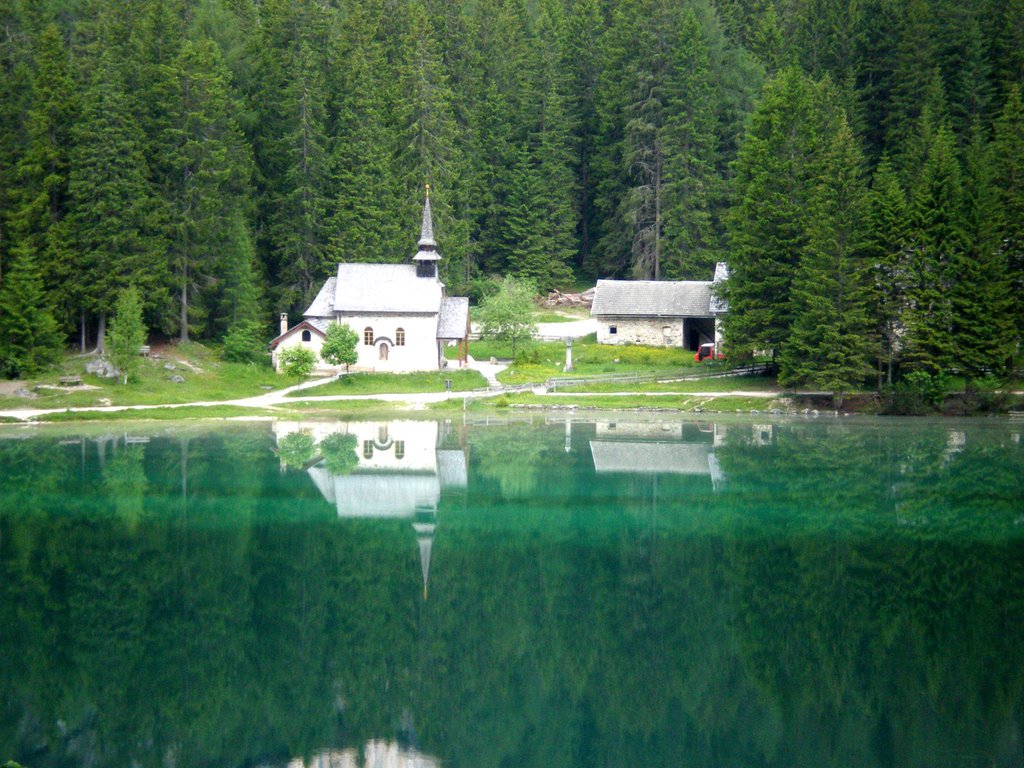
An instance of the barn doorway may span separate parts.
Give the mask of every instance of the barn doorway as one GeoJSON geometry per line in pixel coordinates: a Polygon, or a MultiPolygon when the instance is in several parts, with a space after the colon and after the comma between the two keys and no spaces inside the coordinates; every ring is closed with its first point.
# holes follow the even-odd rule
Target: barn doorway
{"type": "Polygon", "coordinates": [[[693,351],[697,351],[702,343],[714,342],[714,318],[686,318],[684,321],[684,343],[687,349],[693,351]]]}

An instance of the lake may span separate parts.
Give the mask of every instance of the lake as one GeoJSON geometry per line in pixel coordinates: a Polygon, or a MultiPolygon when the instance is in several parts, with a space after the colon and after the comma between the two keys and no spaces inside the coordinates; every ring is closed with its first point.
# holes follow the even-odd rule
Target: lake
{"type": "Polygon", "coordinates": [[[506,419],[272,422],[213,427],[196,423],[0,429],[0,758],[30,766],[327,766],[343,768],[578,766],[1024,766],[1024,423],[1005,420],[691,418],[539,413],[506,419]]]}

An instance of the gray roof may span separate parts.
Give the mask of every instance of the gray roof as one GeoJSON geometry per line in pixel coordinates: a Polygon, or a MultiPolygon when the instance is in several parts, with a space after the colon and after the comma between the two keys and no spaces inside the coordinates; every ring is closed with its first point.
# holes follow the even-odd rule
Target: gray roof
{"type": "MultiPolygon", "coordinates": [[[[435,278],[421,278],[417,276],[416,266],[412,264],[377,264],[343,263],[338,265],[336,283],[333,289],[333,311],[343,313],[387,312],[432,314],[439,313],[442,297],[442,284],[435,278]]],[[[306,314],[318,305],[316,300],[306,314]]],[[[320,294],[329,289],[326,283],[320,294]]]]}
{"type": "Polygon", "coordinates": [[[598,473],[664,474],[707,475],[713,473],[710,461],[713,457],[713,445],[709,443],[672,443],[609,441],[591,441],[590,446],[595,467],[598,473]]]}
{"type": "Polygon", "coordinates": [[[446,297],[442,303],[437,332],[437,339],[463,339],[467,333],[469,306],[469,300],[465,297],[446,297]]]}
{"type": "Polygon", "coordinates": [[[334,298],[337,281],[337,277],[331,277],[327,279],[314,300],[304,313],[304,318],[330,318],[334,316],[334,298]]]}
{"type": "Polygon", "coordinates": [[[591,314],[595,316],[711,317],[711,281],[634,281],[598,280],[591,314]]]}

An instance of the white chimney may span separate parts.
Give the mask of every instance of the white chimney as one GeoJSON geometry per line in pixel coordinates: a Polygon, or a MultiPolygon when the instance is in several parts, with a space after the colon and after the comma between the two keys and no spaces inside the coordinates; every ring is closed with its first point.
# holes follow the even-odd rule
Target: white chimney
{"type": "Polygon", "coordinates": [[[288,328],[288,317],[287,313],[280,313],[280,334],[282,335],[287,332],[288,328]]]}

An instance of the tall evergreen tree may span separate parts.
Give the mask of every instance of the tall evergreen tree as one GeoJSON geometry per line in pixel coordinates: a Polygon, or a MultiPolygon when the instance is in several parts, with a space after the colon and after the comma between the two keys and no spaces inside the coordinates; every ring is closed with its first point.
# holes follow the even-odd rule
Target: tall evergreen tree
{"type": "Polygon", "coordinates": [[[887,383],[892,384],[894,363],[899,349],[909,276],[907,259],[908,203],[897,174],[887,156],[883,156],[875,171],[871,192],[871,214],[868,241],[868,249],[874,285],[871,314],[875,321],[878,343],[879,375],[884,371],[887,383]]]}
{"type": "Polygon", "coordinates": [[[796,314],[790,296],[793,276],[808,243],[810,195],[818,175],[824,148],[836,121],[830,84],[816,84],[795,68],[786,68],[765,86],[760,102],[752,115],[736,165],[735,204],[730,212],[731,274],[726,289],[731,311],[726,318],[726,336],[733,351],[748,352],[757,349],[778,350],[786,344],[796,314]]]}
{"type": "Polygon", "coordinates": [[[863,180],[863,162],[853,134],[844,117],[822,158],[820,177],[810,196],[807,248],[800,258],[793,281],[792,296],[794,319],[790,336],[782,351],[779,366],[779,382],[785,385],[810,384],[832,391],[837,407],[841,407],[844,393],[860,385],[870,370],[872,322],[869,316],[870,280],[866,249],[870,213],[866,187],[863,180]]]}
{"type": "Polygon", "coordinates": [[[1019,84],[1015,84],[1009,89],[1005,104],[994,126],[993,152],[995,165],[994,178],[997,198],[996,235],[1010,284],[1013,307],[1012,311],[1018,355],[1024,350],[1024,102],[1019,84]]]}
{"type": "Polygon", "coordinates": [[[99,318],[98,340],[101,345],[106,320],[120,291],[130,283],[134,283],[144,298],[144,306],[151,315],[157,315],[165,307],[164,290],[167,284],[166,245],[154,216],[157,205],[147,178],[140,130],[132,115],[118,71],[108,55],[103,55],[84,96],[82,117],[74,129],[69,182],[69,213],[63,222],[65,237],[74,244],[75,259],[65,263],[62,278],[81,287],[74,298],[74,308],[99,318]]]}
{"type": "Polygon", "coordinates": [[[962,179],[952,131],[944,123],[936,132],[911,201],[908,237],[909,258],[907,304],[903,322],[905,329],[903,359],[910,368],[932,374],[941,373],[953,363],[952,333],[954,320],[950,291],[956,275],[955,263],[965,250],[964,213],[962,179]]]}
{"type": "Polygon", "coordinates": [[[56,362],[60,356],[63,339],[49,306],[30,245],[25,241],[14,249],[13,263],[7,270],[0,292],[0,375],[12,378],[19,378],[37,373],[56,362]]]}

